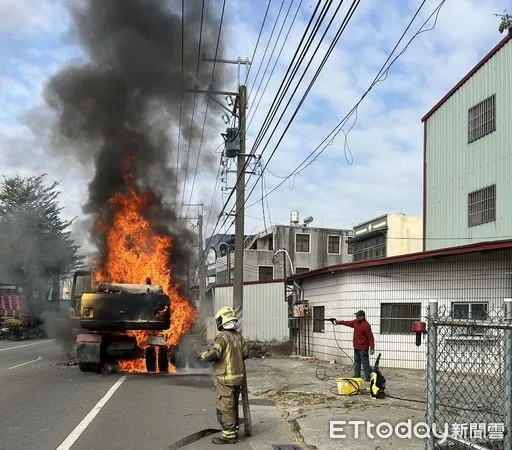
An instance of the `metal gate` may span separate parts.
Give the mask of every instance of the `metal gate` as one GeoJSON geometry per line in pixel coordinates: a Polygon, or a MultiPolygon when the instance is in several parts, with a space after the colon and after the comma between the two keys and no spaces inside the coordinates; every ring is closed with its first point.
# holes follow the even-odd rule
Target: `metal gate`
{"type": "Polygon", "coordinates": [[[428,318],[427,377],[427,407],[426,416],[428,429],[427,450],[440,448],[459,449],[475,449],[512,450],[512,299],[505,299],[502,308],[488,311],[478,307],[471,310],[471,306],[461,305],[457,308],[439,308],[436,300],[430,300],[428,318]]]}

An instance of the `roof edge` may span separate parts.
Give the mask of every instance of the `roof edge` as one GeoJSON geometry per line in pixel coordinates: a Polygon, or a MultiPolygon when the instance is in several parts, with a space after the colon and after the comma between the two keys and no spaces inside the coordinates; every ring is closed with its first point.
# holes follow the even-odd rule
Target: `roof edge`
{"type": "MultiPolygon", "coordinates": [[[[285,279],[281,278],[277,279],[267,280],[260,280],[244,281],[243,285],[249,285],[266,284],[277,283],[281,283],[285,282],[285,279]]],[[[231,287],[235,284],[232,282],[228,283],[210,283],[210,286],[216,288],[227,287],[231,287]]]]}
{"type": "Polygon", "coordinates": [[[447,94],[443,97],[422,117],[421,122],[425,122],[459,89],[487,62],[512,38],[507,34],[497,45],[474,66],[447,94]]]}
{"type": "Polygon", "coordinates": [[[419,261],[437,257],[450,256],[503,249],[512,248],[512,238],[506,240],[483,242],[461,246],[426,251],[401,255],[341,264],[335,265],[313,270],[302,274],[296,274],[288,277],[287,280],[298,280],[320,276],[348,270],[355,270],[370,267],[380,266],[408,262],[419,261]]]}

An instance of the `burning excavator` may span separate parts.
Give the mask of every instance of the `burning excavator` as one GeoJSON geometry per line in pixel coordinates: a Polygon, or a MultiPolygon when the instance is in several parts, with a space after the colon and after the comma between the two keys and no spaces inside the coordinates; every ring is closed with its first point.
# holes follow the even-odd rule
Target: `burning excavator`
{"type": "Polygon", "coordinates": [[[86,372],[99,372],[106,364],[117,366],[117,370],[133,372],[172,372],[174,346],[168,346],[164,332],[170,329],[170,315],[171,303],[168,295],[164,294],[161,286],[151,284],[151,279],[147,279],[145,284],[107,283],[98,283],[93,290],[91,272],[76,272],[73,279],[72,296],[73,301],[70,312],[77,331],[76,344],[77,358],[80,370],[86,372]]]}
{"type": "Polygon", "coordinates": [[[109,201],[111,217],[107,223],[97,220],[96,228],[106,245],[97,263],[91,271],[78,272],[74,275],[70,313],[77,334],[76,341],[77,360],[81,371],[101,371],[106,364],[113,366],[117,371],[141,373],[154,372],[174,372],[173,356],[182,336],[188,332],[195,320],[196,311],[181,294],[177,283],[173,282],[170,264],[172,237],[162,232],[149,221],[146,211],[161,208],[161,204],[148,189],[141,192],[134,184],[128,170],[125,176],[126,185],[124,191],[115,193],[109,201]]]}

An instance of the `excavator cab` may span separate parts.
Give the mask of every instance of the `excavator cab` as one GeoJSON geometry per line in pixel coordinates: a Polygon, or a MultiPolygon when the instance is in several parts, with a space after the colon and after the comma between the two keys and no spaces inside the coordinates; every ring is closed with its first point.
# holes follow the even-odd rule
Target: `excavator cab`
{"type": "Polygon", "coordinates": [[[94,292],[92,282],[91,271],[76,271],[73,276],[73,280],[71,292],[71,298],[69,310],[69,316],[71,321],[77,321],[77,328],[79,323],[81,307],[81,298],[84,293],[89,293],[94,292]]]}

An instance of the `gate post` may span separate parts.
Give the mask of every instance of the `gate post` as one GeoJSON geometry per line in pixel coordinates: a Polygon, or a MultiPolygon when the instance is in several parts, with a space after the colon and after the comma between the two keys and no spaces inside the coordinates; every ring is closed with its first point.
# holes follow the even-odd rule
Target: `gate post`
{"type": "Polygon", "coordinates": [[[507,327],[504,331],[504,409],[505,413],[504,434],[504,450],[512,450],[512,329],[510,328],[512,325],[512,298],[505,298],[504,301],[505,316],[507,327]]]}
{"type": "Polygon", "coordinates": [[[435,323],[438,313],[438,303],[437,299],[430,299],[429,302],[428,312],[427,349],[427,392],[426,415],[426,421],[429,428],[429,436],[427,440],[427,450],[434,450],[435,446],[435,440],[432,431],[435,425],[436,389],[437,349],[437,326],[435,323]]]}

